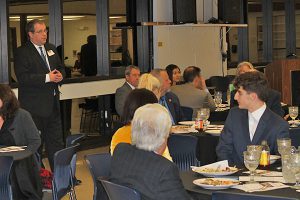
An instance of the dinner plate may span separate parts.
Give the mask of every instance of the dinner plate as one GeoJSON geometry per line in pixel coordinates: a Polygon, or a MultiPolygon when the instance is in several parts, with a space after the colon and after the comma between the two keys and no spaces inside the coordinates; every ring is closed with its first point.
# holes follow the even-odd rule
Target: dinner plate
{"type": "Polygon", "coordinates": [[[178,134],[183,133],[189,133],[197,131],[193,128],[193,127],[185,125],[175,125],[177,126],[172,126],[172,133],[178,134]]]}
{"type": "Polygon", "coordinates": [[[193,126],[195,123],[195,121],[182,121],[177,123],[180,123],[178,124],[184,125],[193,126]]]}
{"type": "MultiPolygon", "coordinates": [[[[296,125],[300,125],[300,120],[295,120],[295,122],[294,122],[296,125]]],[[[289,120],[288,122],[291,126],[292,122],[293,124],[293,120],[289,120]]]]}
{"type": "Polygon", "coordinates": [[[228,104],[220,104],[216,107],[221,108],[229,107],[228,106],[228,104]]]}
{"type": "Polygon", "coordinates": [[[276,160],[280,159],[280,156],[278,155],[270,155],[270,164],[272,164],[276,162],[276,160]]]}
{"type": "Polygon", "coordinates": [[[239,184],[239,181],[235,180],[236,179],[220,178],[200,178],[202,179],[197,179],[193,181],[194,184],[204,188],[205,189],[215,190],[226,189],[234,186],[239,184]]]}
{"type": "MultiPolygon", "coordinates": [[[[240,170],[239,169],[234,167],[228,167],[232,170],[230,171],[226,171],[212,172],[214,171],[211,172],[207,171],[208,167],[203,166],[201,167],[192,167],[192,171],[193,171],[207,177],[214,177],[230,175],[235,173],[240,170]]],[[[212,168],[213,171],[215,168],[212,168]]]]}
{"type": "Polygon", "coordinates": [[[220,129],[209,129],[205,130],[205,133],[207,133],[211,135],[215,135],[219,136],[220,135],[222,130],[220,129]]]}

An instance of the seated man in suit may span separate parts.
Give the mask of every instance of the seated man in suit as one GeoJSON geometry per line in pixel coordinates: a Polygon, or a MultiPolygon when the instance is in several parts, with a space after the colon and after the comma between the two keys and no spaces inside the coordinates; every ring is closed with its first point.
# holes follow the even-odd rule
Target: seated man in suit
{"type": "Polygon", "coordinates": [[[252,71],[241,74],[234,79],[234,85],[237,90],[234,98],[238,101],[239,106],[231,109],[226,120],[223,131],[222,131],[216,151],[219,160],[228,160],[231,165],[243,166],[243,151],[245,151],[248,145],[261,145],[262,140],[266,140],[270,148],[270,154],[277,154],[277,138],[282,138],[289,137],[289,124],[279,116],[273,112],[267,107],[265,102],[267,97],[267,93],[268,89],[267,85],[267,81],[265,77],[261,72],[256,71],[252,71]]]}
{"type": "Polygon", "coordinates": [[[140,75],[140,70],[138,67],[131,65],[125,68],[125,76],[126,82],[120,87],[116,90],[115,97],[115,106],[117,113],[121,116],[123,112],[123,109],[125,101],[129,93],[138,86],[139,79],[140,75]]]}
{"type": "Polygon", "coordinates": [[[172,122],[173,125],[178,124],[178,122],[183,120],[183,114],[181,110],[180,102],[178,98],[173,92],[169,91],[171,86],[171,82],[168,75],[167,71],[163,69],[153,69],[151,72],[152,75],[156,77],[160,81],[161,85],[161,96],[159,100],[159,103],[166,108],[169,112],[172,122]]]}
{"type": "Polygon", "coordinates": [[[115,148],[111,163],[110,174],[110,181],[130,187],[141,193],[142,199],[154,199],[152,200],[164,199],[185,200],[190,198],[184,188],[180,178],[177,166],[172,162],[161,156],[166,147],[171,125],[171,120],[168,111],[162,106],[158,104],[148,104],[141,107],[136,110],[132,121],[132,129],[131,133],[132,145],[123,143],[118,144],[115,148]]]}
{"type": "MultiPolygon", "coordinates": [[[[284,110],[282,109],[280,99],[281,101],[281,96],[280,92],[270,88],[268,88],[268,92],[266,102],[267,107],[269,108],[275,113],[282,117],[284,116],[284,110]]],[[[252,71],[256,71],[252,64],[248,62],[240,62],[237,68],[236,75],[238,76],[246,72],[252,71]]],[[[236,92],[236,90],[234,90],[231,92],[231,96],[230,107],[233,107],[238,105],[237,101],[234,100],[234,96],[236,92]]]]}
{"type": "Polygon", "coordinates": [[[206,86],[205,81],[205,79],[200,75],[201,69],[197,67],[193,66],[188,66],[184,71],[183,76],[185,83],[185,84],[173,86],[171,87],[171,91],[178,96],[179,99],[182,106],[189,107],[193,109],[194,111],[194,115],[195,117],[195,112],[197,109],[204,108],[210,108],[211,111],[214,111],[216,108],[214,101],[206,86]]]}

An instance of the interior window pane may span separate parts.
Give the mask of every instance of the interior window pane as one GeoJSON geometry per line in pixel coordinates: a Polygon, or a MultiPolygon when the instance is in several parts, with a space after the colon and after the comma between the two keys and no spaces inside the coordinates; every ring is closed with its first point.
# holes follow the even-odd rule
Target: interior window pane
{"type": "Polygon", "coordinates": [[[285,25],[286,27],[285,20],[285,5],[284,0],[276,0],[278,1],[273,1],[273,18],[272,22],[273,24],[272,28],[273,28],[272,32],[273,46],[273,60],[283,59],[286,58],[286,30],[285,25]]]}
{"type": "Polygon", "coordinates": [[[296,17],[295,15],[296,19],[295,21],[296,23],[296,49],[297,47],[296,51],[296,55],[298,56],[299,59],[300,55],[300,1],[296,1],[295,6],[295,13],[296,17]]]}

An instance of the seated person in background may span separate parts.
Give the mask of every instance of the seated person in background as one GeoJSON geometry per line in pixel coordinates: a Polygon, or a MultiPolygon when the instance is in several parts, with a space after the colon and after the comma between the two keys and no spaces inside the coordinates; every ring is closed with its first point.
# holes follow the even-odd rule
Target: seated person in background
{"type": "Polygon", "coordinates": [[[160,82],[157,78],[152,75],[148,73],[144,73],[140,78],[140,80],[137,88],[144,88],[153,92],[156,96],[158,100],[159,100],[161,96],[162,86],[160,82]]]}
{"type": "Polygon", "coordinates": [[[243,166],[243,151],[245,151],[248,145],[261,145],[262,140],[266,140],[270,148],[270,154],[277,154],[277,139],[282,138],[289,137],[289,124],[279,116],[273,112],[266,106],[265,102],[267,95],[267,81],[264,75],[261,72],[255,71],[244,73],[236,77],[234,81],[234,85],[237,90],[234,98],[238,101],[239,106],[231,109],[226,120],[223,131],[220,136],[219,143],[216,148],[216,152],[219,160],[228,160],[231,165],[243,166]]]}
{"type": "Polygon", "coordinates": [[[81,52],[77,52],[76,56],[77,54],[77,59],[74,64],[73,69],[75,71],[81,71],[81,63],[80,62],[81,52]]]}
{"type": "Polygon", "coordinates": [[[115,97],[115,107],[117,112],[121,117],[123,109],[125,101],[129,93],[138,86],[140,74],[140,71],[138,67],[131,65],[125,68],[125,76],[126,82],[120,87],[116,90],[115,97]]]}
{"type": "Polygon", "coordinates": [[[171,120],[167,110],[162,106],[158,104],[147,104],[137,109],[132,120],[132,131],[131,135],[132,139],[132,145],[122,143],[117,146],[112,157],[110,172],[110,181],[133,188],[141,194],[141,199],[162,200],[170,199],[183,200],[190,199],[182,184],[177,166],[173,163],[161,156],[165,150],[171,126],[171,120]]]}
{"type": "MultiPolygon", "coordinates": [[[[284,111],[281,106],[281,96],[280,92],[277,91],[268,87],[267,90],[267,98],[265,102],[268,108],[269,108],[274,112],[280,116],[283,117],[284,115],[284,111]]],[[[248,62],[242,62],[238,65],[236,75],[237,76],[246,72],[252,71],[256,71],[252,64],[248,62]]],[[[231,98],[230,107],[233,107],[238,105],[237,101],[234,98],[234,96],[236,92],[236,90],[232,90],[234,91],[231,91],[231,98]]]]}
{"type": "MultiPolygon", "coordinates": [[[[154,94],[154,93],[144,88],[142,89],[136,89],[131,92],[130,93],[127,98],[125,102],[123,113],[123,115],[121,116],[124,126],[118,129],[113,136],[111,142],[110,150],[111,154],[113,154],[115,147],[120,143],[131,143],[131,121],[137,108],[150,103],[157,103],[158,101],[157,97],[154,94]]],[[[172,161],[172,159],[168,150],[168,148],[167,147],[163,154],[164,157],[172,161]]]]}
{"type": "Polygon", "coordinates": [[[174,85],[178,85],[182,84],[181,77],[181,71],[179,67],[177,65],[173,64],[169,64],[166,68],[166,70],[168,74],[172,86],[174,85]]]}
{"type": "Polygon", "coordinates": [[[185,83],[185,84],[173,86],[171,87],[171,91],[176,95],[177,95],[180,101],[181,105],[182,106],[189,107],[193,109],[194,111],[194,116],[195,114],[197,109],[208,107],[213,112],[216,108],[214,101],[206,86],[205,81],[205,79],[200,75],[201,70],[200,68],[193,66],[188,66],[184,71],[183,76],[185,83]]]}
{"type": "Polygon", "coordinates": [[[14,161],[11,174],[11,182],[13,194],[13,199],[20,199],[41,200],[43,195],[42,194],[42,189],[41,180],[39,174],[39,166],[34,155],[37,151],[41,143],[40,135],[32,118],[30,114],[26,111],[20,108],[18,101],[14,93],[9,86],[4,84],[0,84],[0,145],[7,146],[27,146],[26,149],[30,151],[32,154],[26,158],[22,159],[23,160],[14,161]]]}
{"type": "Polygon", "coordinates": [[[180,102],[177,96],[173,93],[169,91],[171,86],[171,82],[169,78],[166,70],[160,69],[155,69],[151,71],[151,74],[156,77],[160,81],[161,85],[161,96],[159,100],[159,104],[160,104],[166,108],[169,112],[172,122],[173,125],[178,124],[178,122],[183,120],[183,114],[181,108],[180,102]]]}

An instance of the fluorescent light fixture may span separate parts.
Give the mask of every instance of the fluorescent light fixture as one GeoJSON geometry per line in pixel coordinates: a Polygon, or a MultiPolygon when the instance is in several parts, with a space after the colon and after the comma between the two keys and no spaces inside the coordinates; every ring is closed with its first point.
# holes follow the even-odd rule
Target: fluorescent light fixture
{"type": "Polygon", "coordinates": [[[124,16],[111,16],[108,18],[113,19],[118,19],[126,17],[124,16]]]}

